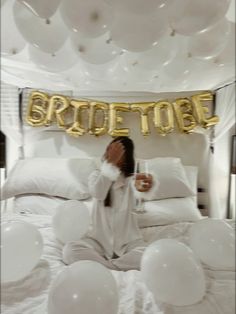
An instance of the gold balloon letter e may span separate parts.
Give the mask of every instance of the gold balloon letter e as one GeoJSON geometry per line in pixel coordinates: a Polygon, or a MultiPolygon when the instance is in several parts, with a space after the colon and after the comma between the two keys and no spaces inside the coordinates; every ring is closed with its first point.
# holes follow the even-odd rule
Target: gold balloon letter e
{"type": "Polygon", "coordinates": [[[127,128],[123,128],[117,129],[117,123],[121,123],[122,121],[121,117],[117,116],[117,111],[121,111],[125,112],[129,111],[129,104],[123,103],[111,103],[109,109],[109,128],[108,132],[112,137],[123,136],[128,136],[129,134],[129,129],[127,128]]]}
{"type": "Polygon", "coordinates": [[[198,122],[203,128],[207,128],[216,124],[219,122],[219,117],[215,115],[211,117],[206,117],[206,114],[209,113],[209,108],[202,104],[203,101],[212,101],[213,99],[213,95],[209,92],[205,92],[191,97],[194,104],[197,118],[198,122]]]}

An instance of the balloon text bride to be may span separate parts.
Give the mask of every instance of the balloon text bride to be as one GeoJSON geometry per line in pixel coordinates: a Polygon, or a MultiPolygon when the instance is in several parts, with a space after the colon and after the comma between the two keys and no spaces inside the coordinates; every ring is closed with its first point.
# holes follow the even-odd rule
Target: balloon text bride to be
{"type": "Polygon", "coordinates": [[[42,92],[36,91],[31,93],[29,101],[26,120],[28,124],[35,127],[44,126],[49,126],[55,121],[58,127],[65,129],[66,133],[73,136],[80,136],[86,133],[97,136],[108,134],[114,137],[119,136],[129,136],[129,128],[119,128],[119,125],[124,121],[118,112],[125,112],[129,113],[138,112],[140,116],[141,133],[146,136],[150,133],[149,114],[153,114],[153,122],[158,134],[165,135],[172,132],[175,128],[175,123],[180,132],[186,133],[190,133],[198,126],[205,128],[215,125],[220,119],[216,116],[209,116],[209,110],[205,102],[212,101],[213,95],[209,92],[205,92],[191,96],[191,98],[179,98],[171,102],[167,100],[139,103],[108,103],[99,101],[84,99],[73,99],[65,96],[57,95],[49,95],[42,92]]]}

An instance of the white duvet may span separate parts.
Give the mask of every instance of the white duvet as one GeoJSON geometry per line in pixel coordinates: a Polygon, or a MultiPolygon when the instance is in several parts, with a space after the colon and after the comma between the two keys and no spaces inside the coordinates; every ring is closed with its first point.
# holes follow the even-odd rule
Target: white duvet
{"type": "MultiPolygon", "coordinates": [[[[120,299],[119,314],[174,314],[178,313],[183,314],[235,314],[235,273],[231,271],[216,271],[205,268],[205,272],[207,284],[207,292],[205,298],[200,302],[194,305],[182,307],[171,306],[164,304],[156,304],[152,295],[141,280],[139,271],[132,270],[127,272],[112,271],[119,287],[120,299]]],[[[47,300],[50,284],[59,271],[63,270],[66,266],[61,261],[61,252],[62,246],[55,238],[51,228],[51,216],[30,214],[22,215],[13,214],[2,219],[20,219],[35,224],[40,230],[44,240],[44,250],[43,255],[38,265],[27,278],[16,283],[6,284],[1,287],[1,314],[47,314],[47,300]]],[[[144,239],[149,242],[163,238],[175,238],[188,244],[188,234],[190,223],[177,223],[172,225],[153,227],[142,229],[144,239]]]]}

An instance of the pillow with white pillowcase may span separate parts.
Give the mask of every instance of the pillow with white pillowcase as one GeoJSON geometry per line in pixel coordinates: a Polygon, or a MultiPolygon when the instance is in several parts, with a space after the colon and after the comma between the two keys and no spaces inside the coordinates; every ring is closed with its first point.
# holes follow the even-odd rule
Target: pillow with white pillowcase
{"type": "Polygon", "coordinates": [[[198,167],[196,166],[185,166],[184,164],[183,168],[184,167],[186,175],[187,176],[190,187],[193,192],[193,194],[197,202],[198,185],[198,167]]]}
{"type": "Polygon", "coordinates": [[[85,199],[90,197],[88,186],[88,177],[92,171],[96,170],[96,163],[94,159],[64,158],[28,158],[23,160],[18,161],[10,172],[2,188],[2,199],[6,199],[17,195],[26,194],[43,194],[78,200],[85,199]]]}
{"type": "MultiPolygon", "coordinates": [[[[14,212],[22,214],[29,214],[48,215],[53,216],[56,212],[58,207],[65,202],[69,200],[68,199],[46,195],[29,194],[25,194],[23,195],[19,195],[14,198],[13,202],[14,212]]],[[[81,200],[82,203],[86,205],[91,215],[92,209],[92,199],[90,198],[91,199],[81,200]]]]}
{"type": "Polygon", "coordinates": [[[52,196],[46,195],[28,194],[25,194],[21,195],[17,195],[13,200],[13,204],[14,212],[22,214],[29,214],[50,215],[54,215],[55,212],[57,207],[62,204],[66,201],[68,201],[68,199],[52,196]]]}
{"type": "Polygon", "coordinates": [[[198,167],[194,166],[184,166],[189,183],[195,195],[193,196],[178,198],[172,198],[150,201],[145,201],[144,206],[145,212],[137,213],[138,224],[140,228],[156,226],[161,225],[165,225],[180,222],[194,222],[202,218],[202,216],[198,208],[197,199],[197,193],[198,171],[198,167]]]}
{"type": "MultiPolygon", "coordinates": [[[[148,172],[152,174],[155,180],[159,183],[157,188],[155,188],[151,191],[146,193],[145,199],[150,200],[155,200],[171,198],[182,197],[187,197],[196,195],[196,193],[191,185],[185,169],[181,162],[180,158],[168,157],[162,157],[145,160],[140,160],[140,172],[148,172]]],[[[140,193],[140,197],[144,196],[144,194],[140,193]]]]}
{"type": "Polygon", "coordinates": [[[193,197],[187,197],[183,198],[172,198],[152,201],[148,201],[144,203],[144,207],[145,213],[137,213],[135,214],[137,218],[138,224],[140,228],[155,226],[162,225],[166,225],[175,223],[180,222],[194,222],[202,218],[201,214],[196,205],[196,203],[193,197]]]}

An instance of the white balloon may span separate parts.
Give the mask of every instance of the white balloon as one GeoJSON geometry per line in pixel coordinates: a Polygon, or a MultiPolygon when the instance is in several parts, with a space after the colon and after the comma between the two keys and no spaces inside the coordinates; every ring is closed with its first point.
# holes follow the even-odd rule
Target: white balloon
{"type": "Polygon", "coordinates": [[[2,283],[17,281],[29,275],[32,270],[38,263],[43,249],[43,240],[41,235],[37,228],[33,225],[25,222],[17,221],[12,222],[6,222],[1,224],[1,279],[2,283]]]}
{"type": "Polygon", "coordinates": [[[113,80],[117,77],[116,72],[117,72],[117,68],[119,68],[119,64],[116,59],[107,63],[101,64],[93,64],[85,62],[83,62],[83,66],[85,70],[84,72],[85,76],[91,80],[99,80],[105,82],[113,80]]]}
{"type": "Polygon", "coordinates": [[[35,0],[17,0],[24,5],[33,13],[37,16],[47,19],[51,17],[56,11],[61,1],[62,0],[49,0],[51,1],[45,0],[39,0],[41,1],[35,0]]]}
{"type": "Polygon", "coordinates": [[[71,33],[71,40],[74,48],[80,57],[80,58],[89,63],[97,64],[101,64],[109,62],[121,54],[122,49],[114,45],[110,38],[108,33],[102,36],[95,38],[88,38],[85,36],[78,33],[71,33]]]}
{"type": "Polygon", "coordinates": [[[85,72],[86,70],[84,64],[84,62],[78,58],[78,54],[77,56],[77,63],[67,70],[62,73],[62,78],[63,76],[64,82],[65,80],[70,87],[71,84],[71,88],[74,89],[82,88],[82,86],[85,82],[86,78],[85,72]]]}
{"type": "Polygon", "coordinates": [[[148,71],[156,72],[160,70],[162,66],[167,64],[172,61],[175,57],[178,51],[178,47],[181,43],[179,36],[165,36],[159,41],[155,47],[149,50],[143,52],[137,53],[128,52],[124,53],[122,57],[124,68],[128,68],[131,72],[138,68],[141,70],[148,71]]]}
{"type": "Polygon", "coordinates": [[[117,14],[112,25],[111,30],[111,37],[115,44],[120,47],[133,52],[139,52],[147,50],[155,46],[160,38],[166,35],[169,31],[168,26],[168,22],[165,16],[160,13],[149,16],[148,17],[131,14],[117,14]]]}
{"type": "Polygon", "coordinates": [[[188,48],[192,56],[197,57],[203,59],[209,59],[214,57],[220,53],[225,47],[229,37],[230,31],[230,24],[228,20],[222,19],[221,21],[209,29],[196,35],[189,37],[188,48]]]}
{"type": "Polygon", "coordinates": [[[194,65],[195,65],[197,61],[196,61],[192,58],[190,58],[184,54],[177,54],[176,58],[164,66],[164,72],[170,79],[175,80],[179,79],[177,80],[188,78],[195,69],[194,70],[194,65]]]}
{"type": "MultiPolygon", "coordinates": [[[[200,86],[210,86],[215,87],[210,83],[213,82],[211,78],[212,76],[216,78],[217,74],[213,73],[216,66],[209,60],[203,60],[192,57],[189,57],[184,54],[178,54],[176,58],[164,67],[163,76],[163,82],[165,80],[170,92],[172,90],[176,87],[176,89],[180,91],[183,90],[198,90],[200,86]]],[[[221,78],[218,76],[218,80],[221,78]]],[[[201,89],[205,90],[203,87],[201,89]]]]}
{"type": "Polygon", "coordinates": [[[148,246],[144,252],[141,262],[141,271],[142,277],[148,287],[153,294],[156,300],[159,301],[178,306],[190,305],[201,301],[205,294],[206,288],[204,273],[200,263],[195,257],[191,249],[184,244],[173,239],[163,239],[155,242],[148,246]]]}
{"type": "Polygon", "coordinates": [[[155,13],[158,9],[168,8],[174,0],[150,0],[146,1],[142,0],[118,0],[120,1],[114,0],[109,0],[110,5],[111,4],[117,9],[132,13],[144,15],[145,14],[151,14],[155,13]]]}
{"type": "Polygon", "coordinates": [[[66,243],[72,241],[76,241],[80,239],[88,230],[90,222],[90,218],[88,209],[87,209],[86,205],[81,202],[74,200],[69,200],[60,205],[57,209],[56,213],[53,217],[53,229],[56,236],[61,242],[66,243]]]}
{"type": "MultiPolygon", "coordinates": [[[[230,22],[230,32],[226,45],[221,53],[217,56],[216,55],[215,63],[219,66],[226,66],[230,65],[233,66],[234,70],[235,70],[235,23],[230,22]]],[[[234,72],[235,75],[235,71],[234,72]]]]}
{"type": "Polygon", "coordinates": [[[60,9],[62,17],[66,24],[70,29],[74,31],[78,31],[89,37],[95,37],[100,36],[105,33],[112,22],[113,17],[111,7],[101,0],[69,0],[63,0],[60,9]]]}
{"type": "Polygon", "coordinates": [[[212,219],[203,219],[191,226],[190,233],[190,245],[196,255],[200,258],[203,263],[218,269],[235,269],[235,233],[232,227],[222,220],[212,219]]]}
{"type": "Polygon", "coordinates": [[[53,282],[52,286],[49,293],[48,304],[48,314],[79,314],[99,313],[106,314],[117,314],[119,301],[118,296],[118,289],[114,278],[111,272],[101,264],[93,261],[85,261],[75,262],[60,273],[53,282]]]}
{"type": "Polygon", "coordinates": [[[172,77],[163,74],[162,79],[166,83],[169,92],[173,91],[175,87],[177,90],[182,91],[187,90],[185,91],[196,90],[202,90],[206,89],[206,86],[212,87],[216,86],[222,76],[220,74],[218,70],[216,72],[217,66],[212,63],[211,60],[199,60],[201,59],[190,58],[189,65],[189,71],[187,74],[176,77],[176,75],[172,77]],[[191,64],[192,61],[192,66],[191,64]]]}
{"type": "Polygon", "coordinates": [[[40,18],[36,16],[31,12],[23,5],[16,1],[13,8],[13,12],[16,24],[19,30],[25,39],[26,41],[39,48],[45,52],[53,53],[61,48],[65,42],[68,35],[68,30],[64,24],[61,18],[59,13],[54,14],[51,18],[46,20],[40,18]]]}
{"type": "Polygon", "coordinates": [[[50,53],[46,53],[35,47],[30,45],[29,48],[29,56],[30,60],[41,68],[46,70],[49,72],[60,72],[66,70],[70,68],[75,64],[77,63],[78,59],[78,57],[71,46],[71,45],[70,41],[67,41],[63,47],[54,53],[48,54],[50,53]]]}
{"type": "Polygon", "coordinates": [[[132,54],[137,55],[133,53],[125,53],[120,59],[120,63],[121,67],[119,70],[119,76],[122,81],[123,78],[123,81],[130,85],[132,83],[142,82],[146,82],[151,79],[153,78],[156,69],[146,69],[141,66],[140,65],[138,61],[135,60],[137,59],[130,55],[132,54]],[[127,57],[126,54],[130,54],[127,57]]]}
{"type": "Polygon", "coordinates": [[[230,21],[235,23],[235,16],[236,18],[235,13],[235,2],[236,2],[235,0],[231,0],[229,8],[226,14],[226,18],[230,21]]]}
{"type": "Polygon", "coordinates": [[[25,40],[18,30],[18,29],[14,20],[13,14],[12,12],[13,8],[14,0],[9,0],[5,3],[3,5],[1,1],[2,8],[1,6],[1,29],[5,31],[1,31],[1,54],[4,55],[13,55],[18,53],[22,50],[23,50],[26,44],[25,40]]]}
{"type": "Polygon", "coordinates": [[[230,0],[200,0],[196,1],[188,0],[174,0],[173,4],[171,7],[169,14],[170,23],[173,29],[177,32],[184,35],[192,35],[204,30],[220,21],[220,19],[224,17],[229,7],[230,0]]]}

